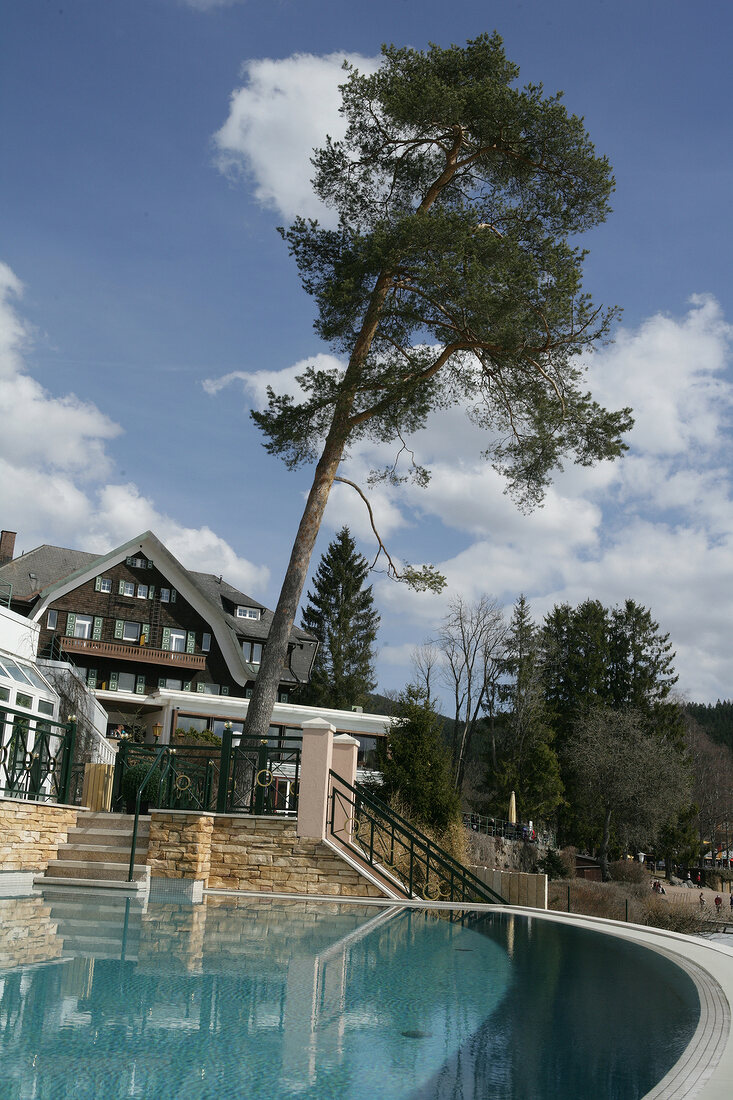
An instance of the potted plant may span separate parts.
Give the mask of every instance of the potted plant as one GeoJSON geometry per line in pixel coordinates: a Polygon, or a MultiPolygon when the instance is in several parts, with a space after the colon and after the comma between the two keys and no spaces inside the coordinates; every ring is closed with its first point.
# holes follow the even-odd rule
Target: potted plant
{"type": "MultiPolygon", "coordinates": [[[[137,795],[139,789],[150,769],[150,762],[142,761],[125,770],[122,780],[122,797],[128,814],[135,814],[137,795]]],[[[161,777],[159,769],[155,768],[151,773],[142,791],[140,803],[140,813],[147,814],[151,802],[155,802],[158,796],[161,777]]]]}

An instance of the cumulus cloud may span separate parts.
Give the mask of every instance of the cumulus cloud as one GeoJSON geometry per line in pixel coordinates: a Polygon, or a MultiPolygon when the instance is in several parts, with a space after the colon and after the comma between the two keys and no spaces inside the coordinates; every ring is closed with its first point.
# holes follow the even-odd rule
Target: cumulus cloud
{"type": "Polygon", "coordinates": [[[146,529],[152,529],[189,568],[220,573],[245,590],[262,591],[270,571],[238,556],[230,546],[207,527],[189,528],[162,512],[135,485],[115,483],[116,468],[106,446],[124,430],[94,405],[71,394],[57,396],[48,392],[27,372],[24,354],[32,341],[17,306],[23,286],[8,266],[0,262],[0,417],[4,428],[0,434],[0,482],[3,486],[3,524],[20,532],[19,548],[26,549],[45,541],[102,553],[146,529]]]}
{"type": "MultiPolygon", "coordinates": [[[[694,699],[730,696],[728,644],[733,610],[733,461],[730,426],[733,389],[730,366],[731,329],[714,298],[694,297],[683,316],[654,315],[635,330],[620,330],[616,343],[595,353],[588,363],[591,389],[609,407],[632,404],[636,420],[625,459],[591,468],[571,466],[557,474],[542,507],[527,515],[520,514],[506,494],[503,479],[480,458],[481,436],[458,409],[437,413],[409,444],[433,473],[428,487],[379,485],[372,493],[376,523],[397,557],[437,564],[449,581],[443,595],[416,594],[383,578],[374,581],[383,622],[381,664],[418,641],[438,625],[452,595],[473,599],[487,592],[510,605],[523,591],[539,618],[556,603],[597,597],[610,606],[630,597],[650,608],[676,648],[680,685],[694,699]]],[[[365,555],[375,546],[363,504],[348,486],[335,486],[326,514],[326,526],[336,529],[346,522],[358,537],[365,555]]],[[[370,467],[383,465],[394,454],[389,448],[361,443],[353,448],[341,472],[364,487],[370,467]]],[[[286,371],[237,377],[252,405],[263,403],[266,383],[290,393],[302,363],[286,371]]]]}
{"type": "Polygon", "coordinates": [[[347,61],[363,72],[374,72],[379,60],[345,52],[321,56],[298,54],[282,59],[249,60],[243,66],[244,84],[231,94],[228,117],[214,137],[218,167],[227,175],[244,174],[253,181],[255,197],[264,205],[277,210],[290,222],[297,214],[328,222],[330,215],[312,192],[310,181],[312,174],[311,158],[314,148],[321,146],[327,134],[336,139],[344,135],[345,125],[339,112],[340,100],[339,86],[344,80],[343,62],[347,61]]]}

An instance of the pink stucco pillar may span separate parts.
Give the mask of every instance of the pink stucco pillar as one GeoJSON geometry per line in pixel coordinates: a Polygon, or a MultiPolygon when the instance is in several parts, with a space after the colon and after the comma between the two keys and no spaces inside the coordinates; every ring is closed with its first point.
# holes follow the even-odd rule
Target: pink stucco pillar
{"type": "Polygon", "coordinates": [[[297,829],[298,836],[322,839],[326,836],[326,825],[329,783],[329,772],[332,767],[334,728],[325,718],[316,718],[304,722],[299,785],[297,829]]]}
{"type": "MultiPolygon", "coordinates": [[[[332,770],[353,788],[356,778],[358,748],[359,744],[357,739],[346,734],[340,734],[333,739],[333,757],[332,770]]],[[[333,833],[340,839],[347,843],[351,842],[353,830],[353,807],[350,802],[353,797],[352,793],[336,784],[335,788],[333,833]],[[338,794],[340,789],[343,793],[343,799],[338,794]]]]}

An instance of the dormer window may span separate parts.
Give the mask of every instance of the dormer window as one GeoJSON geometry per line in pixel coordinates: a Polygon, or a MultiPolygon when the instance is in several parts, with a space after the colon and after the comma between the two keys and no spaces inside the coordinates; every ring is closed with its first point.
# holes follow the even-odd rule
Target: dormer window
{"type": "Polygon", "coordinates": [[[242,618],[253,620],[259,620],[261,616],[261,611],[259,608],[255,608],[242,606],[236,606],[236,616],[242,618]]]}

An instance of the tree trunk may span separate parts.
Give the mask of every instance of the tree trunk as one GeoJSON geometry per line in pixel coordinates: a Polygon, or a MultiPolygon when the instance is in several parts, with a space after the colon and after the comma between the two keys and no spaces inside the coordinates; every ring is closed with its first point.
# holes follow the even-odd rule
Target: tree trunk
{"type": "Polygon", "coordinates": [[[608,866],[608,851],[610,840],[610,827],[612,811],[610,806],[606,808],[603,831],[603,836],[598,855],[603,881],[610,881],[610,874],[608,866]]]}
{"type": "Polygon", "coordinates": [[[362,368],[370,350],[378,326],[382,308],[392,282],[391,273],[383,272],[377,279],[363,323],[346,369],[328,433],[300,523],[263,654],[244,726],[243,737],[267,738],[283,667],[286,663],[291,632],[307,576],[311,557],[328,499],[351,429],[350,423],[362,368]]]}

